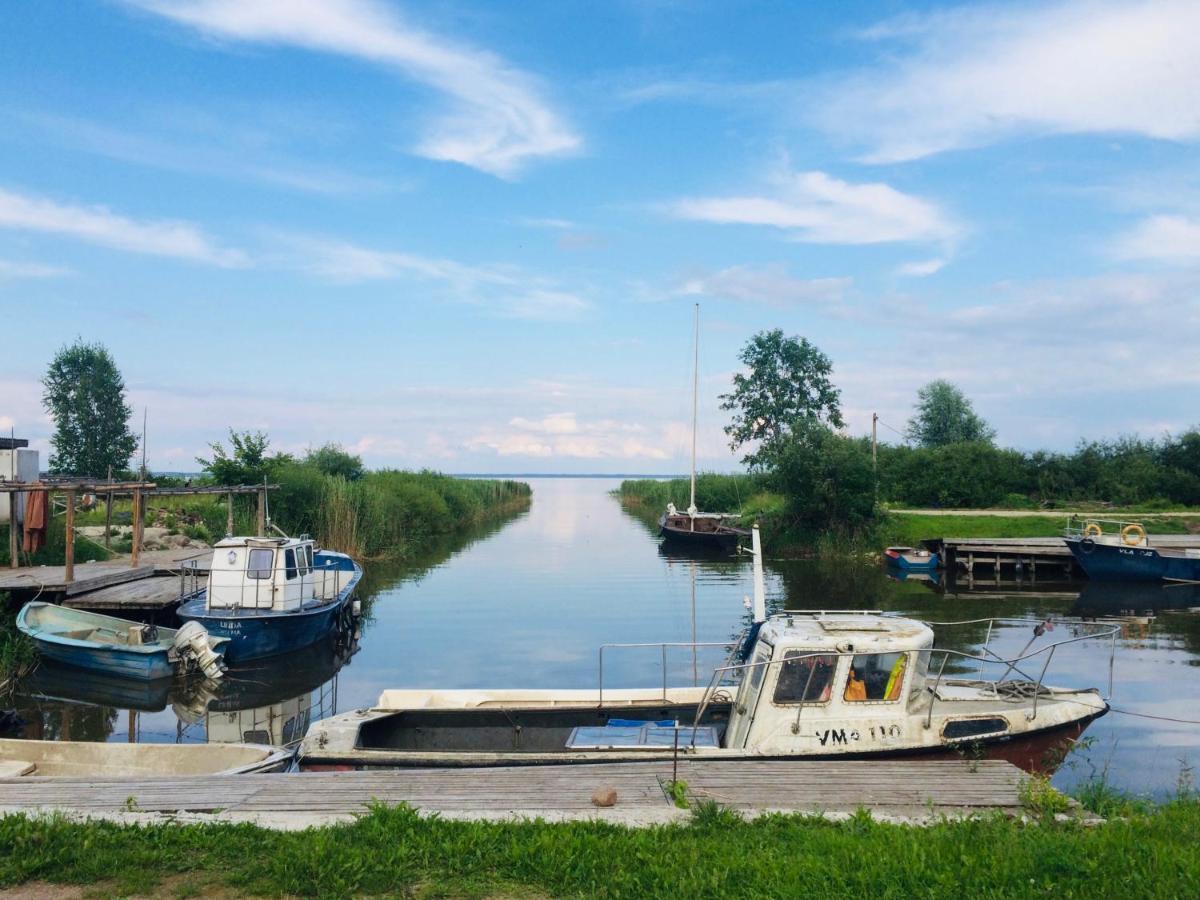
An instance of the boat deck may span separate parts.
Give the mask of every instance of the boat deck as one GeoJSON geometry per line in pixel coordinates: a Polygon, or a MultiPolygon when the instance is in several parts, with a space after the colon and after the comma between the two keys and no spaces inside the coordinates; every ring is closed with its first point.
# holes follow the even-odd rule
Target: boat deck
{"type": "MultiPolygon", "coordinates": [[[[675,806],[665,790],[672,777],[672,762],[668,760],[642,763],[451,769],[420,769],[131,779],[23,778],[0,780],[0,811],[58,810],[74,815],[117,816],[133,813],[207,820],[252,821],[284,828],[341,820],[364,811],[369,803],[408,804],[425,813],[454,818],[501,819],[540,817],[548,820],[599,819],[642,825],[687,818],[688,812],[675,806]],[[618,798],[613,808],[598,808],[591,803],[594,791],[613,788],[618,798]]],[[[690,800],[713,800],[751,816],[770,811],[846,814],[864,807],[879,816],[920,820],[995,810],[1020,814],[1019,787],[1026,774],[1012,764],[998,760],[963,761],[956,759],[922,760],[746,761],[710,762],[679,759],[678,778],[687,783],[690,800]]]]}

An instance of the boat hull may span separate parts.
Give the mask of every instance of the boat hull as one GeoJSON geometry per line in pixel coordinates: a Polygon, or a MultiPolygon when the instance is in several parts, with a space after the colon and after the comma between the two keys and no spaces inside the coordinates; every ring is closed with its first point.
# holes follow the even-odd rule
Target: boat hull
{"type": "Polygon", "coordinates": [[[939,565],[939,559],[938,554],[932,553],[927,556],[918,558],[912,558],[902,552],[895,555],[886,552],[885,557],[886,564],[901,571],[912,572],[931,572],[936,571],[939,565]]]}
{"type": "Polygon", "coordinates": [[[174,673],[174,668],[165,649],[150,653],[140,654],[118,648],[99,648],[71,647],[47,640],[35,639],[39,654],[49,660],[76,668],[81,668],[123,678],[145,680],[170,679],[174,673]]]}
{"type": "Polygon", "coordinates": [[[697,530],[672,526],[664,516],[659,519],[660,535],[674,545],[692,547],[700,549],[718,549],[732,552],[737,547],[740,540],[749,537],[749,532],[743,529],[737,529],[727,526],[719,526],[712,530],[697,530]]]}
{"type": "Polygon", "coordinates": [[[1164,555],[1157,548],[1141,546],[1125,546],[1102,543],[1086,538],[1064,538],[1074,558],[1090,579],[1114,581],[1157,581],[1166,580],[1186,582],[1200,581],[1200,557],[1164,555]]]}

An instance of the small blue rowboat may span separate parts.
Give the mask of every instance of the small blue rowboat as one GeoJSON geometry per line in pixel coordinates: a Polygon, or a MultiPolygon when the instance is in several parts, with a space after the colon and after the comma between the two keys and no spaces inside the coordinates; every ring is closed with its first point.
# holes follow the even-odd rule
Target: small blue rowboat
{"type": "Polygon", "coordinates": [[[228,639],[224,656],[232,664],[306,648],[349,624],[352,611],[351,597],[362,575],[362,570],[347,554],[317,549],[309,538],[227,537],[215,545],[206,585],[185,597],[177,612],[181,619],[201,623],[211,635],[228,639]]]}
{"type": "Polygon", "coordinates": [[[939,561],[938,554],[926,550],[901,546],[893,546],[886,549],[884,553],[885,562],[889,565],[905,571],[927,572],[937,570],[939,561]]]}
{"type": "Polygon", "coordinates": [[[42,656],[72,666],[124,677],[152,680],[199,670],[209,677],[219,678],[223,671],[221,660],[224,641],[196,628],[170,629],[37,601],[27,603],[19,612],[16,621],[17,628],[33,640],[42,656]]]}

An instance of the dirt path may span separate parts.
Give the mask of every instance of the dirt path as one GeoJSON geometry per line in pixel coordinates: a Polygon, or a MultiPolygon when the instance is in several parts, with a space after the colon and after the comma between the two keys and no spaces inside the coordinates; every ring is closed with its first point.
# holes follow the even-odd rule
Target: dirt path
{"type": "Polygon", "coordinates": [[[994,509],[917,509],[897,508],[888,511],[895,514],[932,516],[973,516],[1007,518],[1038,517],[1064,519],[1070,516],[1105,518],[1117,518],[1125,520],[1131,520],[1163,518],[1200,518],[1200,511],[1139,513],[1135,512],[1122,512],[1117,510],[1098,512],[1085,512],[1066,510],[1016,510],[994,509]]]}

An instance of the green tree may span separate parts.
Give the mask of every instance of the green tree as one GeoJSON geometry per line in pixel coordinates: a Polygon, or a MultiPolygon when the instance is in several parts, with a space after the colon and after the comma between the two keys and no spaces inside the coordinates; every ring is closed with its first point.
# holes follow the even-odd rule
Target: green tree
{"type": "Polygon", "coordinates": [[[328,443],[314,450],[310,449],[305,456],[304,463],[314,467],[323,474],[340,477],[350,480],[356,480],[364,475],[364,468],[362,458],[350,453],[338,444],[334,443],[328,443]]]}
{"type": "Polygon", "coordinates": [[[55,355],[42,382],[44,387],[43,404],[56,425],[51,441],[53,449],[49,471],[91,477],[105,477],[110,467],[116,471],[125,471],[138,442],[128,425],[132,410],[126,401],[124,381],[109,351],[100,344],[89,344],[79,339],[73,344],[65,346],[55,355]]]}
{"type": "Polygon", "coordinates": [[[920,388],[913,418],[908,421],[907,437],[921,447],[933,448],[960,442],[992,442],[996,432],[981,418],[976,414],[970,401],[957,386],[947,381],[939,379],[931,382],[920,388]]]}
{"type": "Polygon", "coordinates": [[[830,381],[831,359],[803,337],[785,337],[781,329],[757,333],[746,344],[738,357],[750,373],[734,375],[732,393],[721,395],[721,409],[734,412],[732,423],[723,429],[731,439],[730,448],[735,450],[748,443],[757,443],[757,448],[743,457],[743,462],[753,468],[766,467],[792,432],[802,425],[818,423],[841,428],[844,424],[840,411],[839,392],[830,381]]]}
{"type": "Polygon", "coordinates": [[[799,422],[776,450],[772,479],[787,499],[789,513],[800,527],[812,533],[831,530],[850,535],[860,533],[873,522],[875,515],[874,492],[874,475],[868,440],[840,436],[826,426],[810,419],[799,422]]]}
{"type": "Polygon", "coordinates": [[[264,431],[238,433],[231,428],[229,432],[232,454],[219,442],[211,442],[212,459],[196,457],[196,461],[215,482],[222,485],[261,484],[264,480],[271,480],[281,467],[295,463],[294,458],[287,454],[266,455],[270,440],[264,431]]]}

